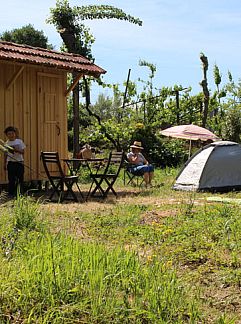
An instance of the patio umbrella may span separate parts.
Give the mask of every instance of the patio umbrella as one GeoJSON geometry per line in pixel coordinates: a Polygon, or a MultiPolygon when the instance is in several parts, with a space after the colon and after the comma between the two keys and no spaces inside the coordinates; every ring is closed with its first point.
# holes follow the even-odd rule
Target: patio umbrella
{"type": "Polygon", "coordinates": [[[164,130],[160,131],[161,134],[165,136],[176,138],[185,139],[190,140],[189,152],[189,156],[190,158],[191,146],[191,141],[196,141],[198,140],[205,141],[209,140],[214,141],[221,140],[215,134],[208,130],[202,127],[193,124],[189,124],[187,125],[181,125],[170,127],[164,130]]]}

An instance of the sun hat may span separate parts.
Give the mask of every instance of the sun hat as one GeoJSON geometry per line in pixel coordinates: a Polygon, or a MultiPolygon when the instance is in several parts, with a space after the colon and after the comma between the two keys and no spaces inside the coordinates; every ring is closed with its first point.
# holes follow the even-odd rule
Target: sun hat
{"type": "Polygon", "coordinates": [[[134,141],[133,145],[130,146],[130,148],[134,148],[143,149],[142,144],[142,143],[138,141],[134,141]]]}

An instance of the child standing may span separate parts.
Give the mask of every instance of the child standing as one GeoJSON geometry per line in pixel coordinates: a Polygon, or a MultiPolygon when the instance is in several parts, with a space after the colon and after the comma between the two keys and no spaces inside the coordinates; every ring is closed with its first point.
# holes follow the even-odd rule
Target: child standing
{"type": "Polygon", "coordinates": [[[16,196],[17,192],[17,188],[19,184],[20,190],[23,184],[24,174],[24,163],[23,165],[24,160],[23,156],[24,154],[24,150],[26,147],[24,143],[21,139],[17,138],[16,128],[12,126],[8,126],[4,131],[7,138],[6,144],[13,149],[5,154],[4,168],[8,173],[8,179],[9,183],[8,186],[8,190],[9,196],[16,196]]]}

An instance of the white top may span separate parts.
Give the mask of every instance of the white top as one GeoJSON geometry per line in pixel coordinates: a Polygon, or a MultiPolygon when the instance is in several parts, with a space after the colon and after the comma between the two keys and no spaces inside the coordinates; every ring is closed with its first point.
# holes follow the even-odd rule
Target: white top
{"type": "MultiPolygon", "coordinates": [[[[17,138],[13,141],[8,140],[6,143],[7,145],[20,150],[24,150],[26,147],[26,146],[22,140],[17,138]]],[[[12,153],[7,153],[7,162],[11,161],[12,162],[20,162],[24,161],[23,154],[16,152],[12,153]]]]}

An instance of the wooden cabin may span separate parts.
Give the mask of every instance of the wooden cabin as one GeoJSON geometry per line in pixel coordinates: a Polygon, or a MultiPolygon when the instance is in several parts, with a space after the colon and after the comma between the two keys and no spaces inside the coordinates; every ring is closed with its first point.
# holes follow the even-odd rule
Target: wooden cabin
{"type": "MultiPolygon", "coordinates": [[[[7,42],[0,41],[0,139],[6,140],[4,133],[4,129],[8,126],[15,126],[19,131],[19,137],[23,140],[26,145],[25,154],[25,175],[24,177],[25,181],[38,180],[43,180],[45,176],[40,159],[40,151],[58,151],[62,159],[68,156],[67,133],[67,97],[74,87],[79,79],[84,75],[88,75],[98,77],[106,71],[91,62],[84,57],[76,54],[62,53],[55,51],[7,42]],[[77,72],[79,77],[67,88],[67,72],[77,72]]],[[[3,153],[0,151],[0,184],[7,183],[7,178],[3,166],[3,153]]]]}

